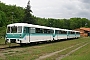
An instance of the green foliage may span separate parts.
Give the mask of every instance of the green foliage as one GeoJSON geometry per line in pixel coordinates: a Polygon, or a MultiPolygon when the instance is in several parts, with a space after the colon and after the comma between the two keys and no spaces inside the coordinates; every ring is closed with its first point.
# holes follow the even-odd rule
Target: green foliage
{"type": "Polygon", "coordinates": [[[77,18],[63,19],[56,19],[50,18],[46,19],[44,18],[34,17],[36,25],[37,24],[46,26],[53,27],[54,27],[66,29],[74,29],[82,27],[90,27],[90,20],[89,20],[85,18],[77,18]]]}
{"type": "Polygon", "coordinates": [[[0,38],[5,37],[6,31],[6,27],[4,26],[2,27],[0,27],[0,38]]]}
{"type": "Polygon", "coordinates": [[[0,27],[5,26],[6,22],[6,16],[4,12],[0,11],[0,27]]]}
{"type": "Polygon", "coordinates": [[[16,7],[16,5],[11,6],[13,5],[5,5],[5,4],[0,2],[0,27],[5,26],[8,24],[12,23],[12,19],[13,21],[13,23],[20,22],[21,22],[24,16],[24,11],[25,9],[21,7],[16,7]],[[12,13],[13,11],[13,14],[12,13]],[[13,19],[12,17],[13,16],[13,19]]]}

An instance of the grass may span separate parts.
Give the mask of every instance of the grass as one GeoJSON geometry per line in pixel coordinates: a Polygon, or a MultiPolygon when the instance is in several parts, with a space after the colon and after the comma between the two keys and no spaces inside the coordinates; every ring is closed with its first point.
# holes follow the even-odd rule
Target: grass
{"type": "MultiPolygon", "coordinates": [[[[66,48],[70,46],[75,45],[79,43],[89,41],[90,39],[89,37],[85,38],[81,38],[72,40],[70,40],[59,42],[50,43],[44,44],[40,44],[33,46],[23,47],[19,47],[11,49],[7,50],[9,49],[3,50],[5,51],[0,51],[0,54],[3,54],[1,55],[0,56],[0,60],[35,60],[36,58],[40,58],[38,57],[44,55],[57,51],[58,51],[62,49],[66,48]],[[3,55],[5,57],[5,59],[2,58],[3,55]],[[5,53],[6,52],[8,53],[5,53]]],[[[82,57],[84,58],[82,55],[81,57],[82,54],[82,52],[80,51],[77,51],[77,52],[65,58],[65,60],[66,60],[68,59],[73,60],[69,58],[73,58],[71,57],[76,58],[73,56],[76,56],[77,58],[77,56],[81,58],[82,57]],[[81,52],[81,54],[81,55],[76,54],[76,53],[80,52],[81,52]]],[[[88,50],[86,48],[87,48],[89,48],[90,50],[90,43],[89,46],[85,46],[87,47],[85,48],[82,48],[81,50],[83,49],[83,52],[85,49],[85,52],[88,50]]],[[[1,41],[0,44],[4,44],[3,43],[3,39],[1,40],[0,41],[1,41]]],[[[90,55],[89,53],[90,53],[89,51],[88,54],[86,53],[86,56],[90,55]]],[[[57,58],[58,56],[56,56],[53,58],[57,58]]],[[[50,60],[53,56],[49,58],[50,60]]],[[[61,53],[57,54],[59,55],[61,53]]],[[[63,54],[66,52],[62,53],[63,54]]],[[[68,51],[70,51],[69,49],[68,51]]],[[[48,60],[47,58],[46,60],[48,60]]]]}
{"type": "Polygon", "coordinates": [[[82,43],[78,45],[74,45],[73,47],[66,50],[58,53],[50,57],[45,58],[44,60],[54,60],[58,59],[58,57],[64,56],[69,52],[75,49],[75,48],[79,48],[78,47],[83,45],[84,44],[86,43],[82,43]]]}
{"type": "Polygon", "coordinates": [[[61,60],[90,60],[90,42],[89,44],[82,48],[78,50],[69,56],[68,56],[65,58],[61,60]]]}
{"type": "Polygon", "coordinates": [[[5,41],[4,37],[0,37],[0,44],[4,44],[5,42],[5,41]]]}

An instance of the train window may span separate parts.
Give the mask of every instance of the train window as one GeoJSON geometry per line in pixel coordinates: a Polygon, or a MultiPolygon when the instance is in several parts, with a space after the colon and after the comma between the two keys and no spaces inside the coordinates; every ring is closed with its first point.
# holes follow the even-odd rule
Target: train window
{"type": "Polygon", "coordinates": [[[72,31],[68,31],[68,34],[73,34],[73,32],[72,31]]]}
{"type": "Polygon", "coordinates": [[[47,29],[47,34],[50,34],[51,32],[51,30],[47,29]]]}
{"type": "Polygon", "coordinates": [[[7,28],[7,33],[10,33],[10,27],[7,28]]]}
{"type": "Polygon", "coordinates": [[[57,30],[56,29],[56,34],[67,34],[67,31],[57,30]]]}
{"type": "Polygon", "coordinates": [[[18,28],[17,32],[19,33],[22,33],[22,27],[20,26],[18,26],[17,30],[18,28]]]}
{"type": "Polygon", "coordinates": [[[35,31],[36,29],[36,33],[40,33],[47,34],[53,33],[53,31],[52,31],[49,29],[48,29],[36,28],[35,31]]]}
{"type": "Polygon", "coordinates": [[[24,33],[26,33],[26,27],[24,27],[24,33]]]}
{"type": "Polygon", "coordinates": [[[44,33],[44,29],[40,28],[40,33],[44,33]]]}
{"type": "Polygon", "coordinates": [[[53,33],[53,31],[49,29],[44,29],[44,33],[47,34],[53,33]]]}
{"type": "Polygon", "coordinates": [[[71,34],[71,31],[69,31],[69,34],[71,34]]]}
{"type": "Polygon", "coordinates": [[[43,33],[47,33],[47,30],[45,28],[43,33]]]}
{"type": "Polygon", "coordinates": [[[60,34],[62,32],[58,30],[54,31],[57,33],[55,34],[60,34]]]}
{"type": "Polygon", "coordinates": [[[67,34],[67,31],[61,31],[61,34],[67,34]]]}
{"type": "Polygon", "coordinates": [[[54,30],[51,30],[51,34],[55,33],[54,32],[54,30]]]}
{"type": "Polygon", "coordinates": [[[58,29],[57,34],[61,34],[61,31],[59,30],[58,29]]]}
{"type": "Polygon", "coordinates": [[[40,28],[36,28],[36,33],[40,33],[40,28]]]}
{"type": "Polygon", "coordinates": [[[55,30],[55,33],[58,34],[58,30],[55,30]]]}
{"type": "Polygon", "coordinates": [[[35,28],[30,28],[30,33],[35,33],[35,28]]]}
{"type": "Polygon", "coordinates": [[[29,33],[29,27],[24,27],[24,33],[29,33]]]}
{"type": "Polygon", "coordinates": [[[11,33],[17,33],[17,28],[18,27],[15,26],[11,27],[11,33]]]}
{"type": "Polygon", "coordinates": [[[71,32],[71,34],[75,34],[75,32],[71,32]]]}
{"type": "Polygon", "coordinates": [[[76,34],[80,34],[80,32],[76,32],[76,34]]]}

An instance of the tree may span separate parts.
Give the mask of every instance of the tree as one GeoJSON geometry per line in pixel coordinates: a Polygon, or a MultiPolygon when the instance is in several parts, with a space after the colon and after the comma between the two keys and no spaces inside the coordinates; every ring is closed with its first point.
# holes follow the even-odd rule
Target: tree
{"type": "Polygon", "coordinates": [[[34,24],[34,20],[32,15],[31,12],[32,12],[30,4],[30,0],[29,0],[27,4],[27,6],[25,10],[25,15],[23,21],[25,23],[29,23],[34,24]]]}
{"type": "Polygon", "coordinates": [[[52,18],[48,18],[47,26],[50,27],[54,27],[54,19],[52,18]]]}
{"type": "Polygon", "coordinates": [[[4,12],[0,11],[0,27],[7,25],[6,24],[6,16],[4,12]]]}

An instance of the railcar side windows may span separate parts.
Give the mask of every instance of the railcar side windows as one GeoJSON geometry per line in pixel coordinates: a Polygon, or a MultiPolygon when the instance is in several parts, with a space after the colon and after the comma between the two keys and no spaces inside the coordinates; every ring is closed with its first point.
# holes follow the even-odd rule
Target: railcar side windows
{"type": "Polygon", "coordinates": [[[75,34],[75,32],[71,32],[71,34],[75,34]]]}
{"type": "Polygon", "coordinates": [[[52,35],[54,32],[54,30],[51,30],[52,35]]]}
{"type": "Polygon", "coordinates": [[[61,34],[67,34],[67,31],[61,31],[61,34]]]}
{"type": "Polygon", "coordinates": [[[60,31],[58,30],[56,30],[56,34],[60,34],[60,31]]]}
{"type": "Polygon", "coordinates": [[[76,34],[80,34],[80,32],[76,32],[76,34]]]}
{"type": "Polygon", "coordinates": [[[36,29],[36,33],[40,33],[47,34],[54,33],[49,29],[48,29],[36,28],[35,31],[36,29]]]}
{"type": "Polygon", "coordinates": [[[44,29],[44,33],[49,34],[51,33],[49,29],[44,29]]]}
{"type": "Polygon", "coordinates": [[[40,33],[40,28],[36,28],[36,33],[40,33]]]}
{"type": "Polygon", "coordinates": [[[57,30],[56,29],[56,34],[67,34],[67,31],[57,30]]]}
{"type": "Polygon", "coordinates": [[[35,33],[35,28],[30,28],[30,33],[35,33]]]}

